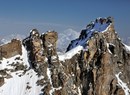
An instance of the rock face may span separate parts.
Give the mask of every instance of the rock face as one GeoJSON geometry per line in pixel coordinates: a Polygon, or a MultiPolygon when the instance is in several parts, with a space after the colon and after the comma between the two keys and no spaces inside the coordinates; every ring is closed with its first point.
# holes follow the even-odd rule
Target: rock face
{"type": "Polygon", "coordinates": [[[19,54],[22,55],[22,48],[21,41],[17,40],[18,39],[15,39],[11,40],[11,42],[7,44],[0,46],[0,59],[5,58],[9,58],[19,54]]]}
{"type": "MultiPolygon", "coordinates": [[[[83,45],[84,49],[80,51],[81,52],[75,55],[70,59],[65,60],[64,62],[59,60],[56,50],[56,42],[58,37],[56,32],[48,32],[42,35],[41,38],[39,36],[39,40],[42,40],[42,42],[43,46],[39,45],[41,48],[41,52],[43,49],[43,53],[46,58],[47,58],[48,62],[42,62],[45,64],[49,64],[44,67],[40,66],[40,74],[43,70],[45,73],[41,75],[45,76],[49,80],[46,86],[43,90],[44,94],[47,95],[51,94],[58,95],[111,95],[125,95],[124,88],[119,85],[116,75],[119,74],[123,81],[127,83],[128,87],[129,85],[129,62],[129,58],[130,54],[126,53],[124,45],[123,45],[118,37],[118,36],[115,32],[112,18],[108,17],[107,19],[103,18],[95,19],[97,20],[93,23],[87,25],[86,29],[82,30],[80,35],[79,38],[71,42],[71,43],[67,49],[67,51],[69,51],[79,45],[83,45]],[[100,31],[104,31],[105,32],[100,32],[100,31]]],[[[46,79],[43,81],[47,81],[46,79]]]]}
{"type": "MultiPolygon", "coordinates": [[[[113,19],[110,17],[106,18],[99,18],[97,19],[85,27],[87,28],[82,30],[80,36],[75,40],[71,41],[70,45],[68,46],[67,51],[64,55],[58,55],[56,49],[56,43],[58,38],[58,34],[54,31],[50,31],[40,35],[37,29],[33,29],[30,33],[30,36],[23,40],[23,44],[26,48],[28,52],[29,61],[30,65],[30,69],[35,71],[37,74],[39,78],[36,82],[37,85],[40,86],[41,90],[42,93],[37,94],[40,95],[130,95],[130,68],[130,53],[126,50],[126,46],[122,43],[114,29],[113,19]]],[[[23,66],[19,65],[15,68],[15,72],[17,69],[21,71],[23,66]]],[[[1,79],[0,77],[0,86],[2,86],[4,82],[3,76],[1,79]]],[[[5,70],[0,72],[0,75],[6,75],[6,71],[5,70]]],[[[26,89],[30,89],[34,87],[32,87],[28,85],[27,85],[26,89]]],[[[26,67],[24,70],[26,75],[26,67]]]]}
{"type": "Polygon", "coordinates": [[[56,88],[62,85],[61,84],[59,81],[58,74],[60,73],[59,69],[60,65],[58,58],[58,56],[56,50],[56,44],[58,37],[58,36],[57,32],[53,31],[50,31],[46,33],[41,35],[40,37],[40,35],[36,29],[33,29],[31,32],[29,37],[23,40],[23,43],[26,47],[29,53],[27,54],[30,56],[29,60],[32,65],[35,68],[36,72],[40,75],[38,76],[43,76],[45,77],[37,82],[37,84],[42,86],[46,84],[46,85],[43,89],[43,91],[45,95],[49,95],[49,91],[51,90],[51,86],[55,87],[56,88]],[[43,59],[39,61],[38,59],[43,59]],[[34,41],[39,40],[36,42],[34,41]],[[32,32],[36,31],[35,32],[35,33],[32,32]],[[37,36],[35,35],[38,34],[37,36]],[[32,34],[34,35],[31,35],[32,34]],[[36,53],[33,53],[34,52],[36,53]],[[50,82],[51,81],[53,82],[50,82]]]}
{"type": "MultiPolygon", "coordinates": [[[[124,82],[129,83],[129,78],[128,73],[129,75],[129,69],[127,69],[129,66],[129,54],[126,53],[123,45],[120,40],[119,40],[117,35],[114,30],[111,30],[113,26],[110,26],[106,32],[102,33],[94,33],[92,38],[88,41],[88,47],[89,47],[88,51],[84,52],[83,53],[84,58],[82,61],[84,62],[81,64],[85,64],[85,66],[82,66],[81,69],[82,70],[82,68],[85,68],[85,71],[82,71],[83,75],[82,73],[83,82],[82,87],[83,85],[82,94],[85,95],[124,95],[126,94],[122,91],[119,90],[123,89],[118,85],[118,81],[115,75],[119,73],[121,71],[120,76],[124,82]],[[124,94],[121,94],[122,93],[124,94]]],[[[127,84],[128,86],[130,85],[128,84],[127,84]]]]}
{"type": "MultiPolygon", "coordinates": [[[[93,32],[92,37],[91,36],[87,42],[86,41],[87,50],[81,52],[80,56],[77,56],[80,58],[78,63],[80,68],[80,77],[79,81],[82,83],[80,83],[81,91],[82,95],[129,95],[130,93],[130,89],[128,92],[124,92],[124,88],[119,85],[119,80],[117,80],[117,76],[116,76],[118,73],[123,82],[127,83],[128,88],[130,86],[129,83],[130,79],[128,73],[129,75],[129,65],[130,59],[129,61],[130,54],[127,53],[124,46],[121,42],[118,36],[115,32],[114,27],[112,22],[107,29],[103,33],[97,32],[93,32]]],[[[85,34],[85,30],[84,29],[81,33],[80,37],[78,39],[80,39],[84,38],[85,34]]],[[[77,42],[77,38],[76,40],[72,41],[68,48],[69,50],[70,46],[72,48],[76,41],[77,42]]],[[[109,20],[111,23],[110,19],[105,20],[105,21],[109,20]]],[[[77,69],[76,71],[78,71],[77,69]]]]}

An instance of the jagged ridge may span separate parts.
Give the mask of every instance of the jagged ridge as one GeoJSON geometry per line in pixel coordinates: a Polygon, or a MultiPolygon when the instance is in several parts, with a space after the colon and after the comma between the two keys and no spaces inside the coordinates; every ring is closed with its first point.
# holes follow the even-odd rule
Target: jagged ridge
{"type": "MultiPolygon", "coordinates": [[[[130,84],[129,86],[130,78],[130,74],[129,76],[130,70],[129,71],[130,63],[130,58],[129,47],[123,44],[115,32],[112,18],[108,17],[109,18],[99,18],[87,26],[86,29],[82,30],[80,35],[78,39],[72,41],[68,48],[66,53],[63,55],[58,55],[56,51],[56,43],[58,36],[56,32],[52,31],[40,35],[36,29],[32,30],[29,37],[23,40],[23,44],[27,50],[22,53],[22,57],[21,55],[13,57],[13,61],[9,59],[3,59],[1,62],[1,70],[4,70],[5,74],[1,73],[0,83],[0,93],[3,95],[8,95],[10,90],[10,95],[129,95],[130,89],[130,84]],[[16,91],[14,91],[7,88],[13,87],[11,86],[15,87],[16,91]],[[12,84],[15,80],[18,84],[12,84]],[[12,76],[7,79],[6,77],[10,75],[12,76]],[[19,88],[17,88],[17,85],[20,85],[19,88]],[[26,59],[28,55],[28,59],[26,59]],[[23,66],[20,65],[23,64],[23,66]]],[[[24,47],[21,49],[24,50],[24,47]]]]}
{"type": "Polygon", "coordinates": [[[86,26],[86,27],[87,28],[82,30],[80,35],[79,38],[78,38],[75,40],[71,41],[70,45],[68,46],[67,51],[68,51],[75,47],[79,45],[84,46],[86,46],[85,42],[86,43],[88,39],[90,39],[93,33],[96,32],[105,32],[109,26],[113,23],[113,18],[111,17],[107,17],[109,18],[97,18],[97,19],[86,26]]]}

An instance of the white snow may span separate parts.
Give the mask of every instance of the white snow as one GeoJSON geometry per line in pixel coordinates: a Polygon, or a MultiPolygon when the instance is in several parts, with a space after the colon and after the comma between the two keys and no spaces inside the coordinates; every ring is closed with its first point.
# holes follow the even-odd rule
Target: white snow
{"type": "MultiPolygon", "coordinates": [[[[4,85],[0,87],[0,95],[38,95],[43,92],[41,92],[41,87],[36,85],[37,80],[41,78],[39,77],[38,77],[34,71],[35,70],[29,69],[31,70],[28,70],[25,74],[20,77],[19,75],[20,75],[24,72],[20,71],[18,71],[11,73],[13,72],[9,72],[7,73],[11,74],[12,78],[7,79],[5,78],[4,77],[5,81],[4,85]],[[29,89],[27,89],[27,86],[32,87],[29,89]]],[[[14,64],[20,64],[27,65],[29,68],[29,65],[27,57],[27,52],[23,46],[22,47],[22,54],[23,52],[22,56],[18,55],[15,56],[11,58],[7,59],[4,58],[1,62],[0,66],[0,70],[4,70],[5,68],[10,69],[14,69],[13,66],[9,65],[12,64],[14,61],[14,64]],[[21,57],[19,58],[24,60],[15,60],[16,57],[21,57]],[[20,63],[17,63],[18,62],[20,63]]]]}
{"type": "Polygon", "coordinates": [[[86,42],[90,39],[94,31],[95,32],[103,32],[107,31],[108,27],[112,24],[108,23],[101,24],[100,22],[98,22],[96,23],[95,21],[94,26],[95,27],[88,27],[86,30],[87,37],[86,37],[83,39],[77,39],[73,41],[70,47],[70,50],[64,54],[63,55],[59,55],[59,60],[61,61],[65,61],[66,59],[70,59],[71,58],[80,51],[83,50],[83,46],[85,46],[86,42]]]}
{"type": "Polygon", "coordinates": [[[79,45],[84,46],[85,43],[86,45],[85,41],[86,43],[88,39],[89,40],[94,32],[106,32],[111,25],[111,23],[105,23],[101,24],[98,20],[98,22],[93,22],[94,27],[92,27],[92,25],[87,27],[84,31],[86,30],[86,32],[87,36],[82,39],[77,39],[74,41],[73,42],[71,45],[70,49],[71,49],[79,45]]]}
{"type": "Polygon", "coordinates": [[[64,60],[70,59],[76,54],[80,51],[83,50],[83,47],[79,45],[80,46],[78,46],[74,48],[62,55],[58,55],[59,57],[60,62],[61,61],[66,61],[64,60]]]}
{"type": "Polygon", "coordinates": [[[125,50],[130,53],[130,46],[129,46],[125,44],[122,44],[125,46],[125,50]]]}
{"type": "Polygon", "coordinates": [[[14,77],[13,78],[7,79],[6,78],[5,83],[0,89],[0,95],[39,95],[37,94],[41,93],[41,87],[36,85],[36,81],[38,80],[38,77],[37,77],[35,72],[33,70],[29,70],[31,71],[28,71],[25,75],[20,77],[17,75],[15,74],[17,73],[14,73],[10,74],[14,77]],[[26,89],[27,85],[31,87],[30,89],[26,89]],[[28,83],[30,84],[27,84],[28,83]]]}
{"type": "Polygon", "coordinates": [[[122,81],[119,77],[119,75],[122,73],[120,72],[117,74],[115,74],[116,77],[119,85],[121,86],[125,93],[125,95],[130,95],[130,90],[127,85],[127,84],[122,81]]]}
{"type": "Polygon", "coordinates": [[[51,72],[49,68],[47,68],[47,75],[50,82],[51,88],[51,90],[49,92],[50,95],[53,95],[53,93],[55,90],[59,90],[63,88],[62,87],[54,88],[52,84],[51,76],[51,72]]]}
{"type": "Polygon", "coordinates": [[[109,44],[111,43],[107,43],[107,49],[110,54],[112,54],[112,53],[109,48],[109,44]]]}
{"type": "Polygon", "coordinates": [[[52,56],[51,59],[53,60],[57,58],[57,56],[52,56]]]}
{"type": "Polygon", "coordinates": [[[9,69],[13,69],[12,66],[10,66],[12,63],[17,64],[18,63],[22,63],[23,65],[27,65],[29,67],[28,59],[27,54],[27,52],[25,48],[24,47],[23,45],[22,47],[22,55],[17,55],[13,57],[7,59],[5,58],[4,57],[2,61],[1,59],[2,64],[0,64],[0,69],[8,68],[9,69]],[[19,57],[21,59],[23,60],[16,60],[14,59],[19,57]]]}
{"type": "Polygon", "coordinates": [[[23,45],[22,46],[22,56],[21,56],[23,59],[24,65],[27,65],[29,68],[28,58],[27,51],[23,45]]]}
{"type": "Polygon", "coordinates": [[[83,95],[81,93],[80,87],[78,87],[78,91],[79,95],[83,95]]]}

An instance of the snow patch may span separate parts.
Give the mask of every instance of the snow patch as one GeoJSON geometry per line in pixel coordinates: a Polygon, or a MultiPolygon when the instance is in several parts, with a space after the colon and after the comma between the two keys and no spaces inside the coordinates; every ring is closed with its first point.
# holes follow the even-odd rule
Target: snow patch
{"type": "Polygon", "coordinates": [[[80,46],[78,46],[74,48],[62,55],[58,55],[59,57],[60,62],[61,61],[66,61],[64,60],[71,59],[75,54],[79,53],[79,51],[83,50],[83,47],[79,45],[80,46]]]}
{"type": "Polygon", "coordinates": [[[122,81],[119,77],[119,75],[122,73],[120,72],[117,74],[115,74],[116,77],[119,85],[121,86],[125,93],[125,95],[130,95],[130,90],[127,85],[127,84],[122,81]]]}
{"type": "Polygon", "coordinates": [[[25,48],[24,47],[23,45],[22,48],[22,55],[17,55],[10,58],[6,58],[8,59],[4,58],[1,60],[0,69],[8,68],[9,69],[13,69],[12,66],[10,66],[13,62],[15,64],[22,63],[23,65],[27,65],[29,67],[28,59],[27,54],[27,52],[25,48]],[[21,60],[16,60],[16,58],[19,58],[21,60]]]}
{"type": "Polygon", "coordinates": [[[22,57],[21,55],[22,59],[23,57],[24,65],[27,65],[29,68],[28,56],[28,55],[27,51],[23,45],[22,46],[22,57]]]}
{"type": "Polygon", "coordinates": [[[78,87],[78,91],[79,95],[83,95],[81,93],[80,87],[78,87]]]}
{"type": "MultiPolygon", "coordinates": [[[[37,82],[38,79],[39,81],[39,77],[38,77],[36,72],[33,72],[35,71],[31,69],[29,70],[23,75],[23,73],[20,69],[20,71],[13,72],[9,72],[9,74],[13,77],[8,79],[4,78],[5,80],[5,81],[4,85],[0,87],[0,95],[38,95],[43,92],[41,92],[42,87],[38,86],[37,86],[36,82],[37,82]],[[19,76],[20,75],[22,76],[19,76]]],[[[20,64],[27,65],[27,67],[29,67],[28,58],[27,60],[28,56],[27,58],[27,53],[26,49],[22,46],[22,55],[17,55],[13,57],[6,59],[4,57],[2,61],[1,59],[0,70],[9,69],[14,69],[14,67],[10,65],[13,64],[20,64]],[[18,58],[20,59],[15,59],[18,58]]]]}
{"type": "Polygon", "coordinates": [[[125,50],[130,53],[130,46],[129,46],[125,44],[122,44],[125,46],[125,50]]]}
{"type": "Polygon", "coordinates": [[[93,33],[96,32],[102,32],[102,33],[107,31],[108,29],[112,24],[113,23],[102,23],[99,21],[97,22],[93,22],[89,25],[86,27],[87,28],[83,30],[85,33],[82,38],[77,38],[76,40],[72,40],[74,41],[72,42],[70,47],[69,48],[70,51],[72,49],[79,45],[84,46],[85,46],[86,42],[91,38],[93,33]]]}
{"type": "Polygon", "coordinates": [[[0,95],[39,95],[39,93],[43,93],[41,91],[41,87],[36,85],[37,79],[38,81],[38,76],[36,74],[33,70],[30,70],[26,72],[26,74],[20,77],[15,73],[19,73],[17,72],[15,72],[11,74],[13,78],[7,79],[5,79],[5,84],[1,87],[0,88],[0,95]],[[27,87],[28,85],[30,88],[29,90],[27,87]]]}
{"type": "Polygon", "coordinates": [[[112,53],[109,48],[109,43],[107,43],[107,49],[110,54],[112,54],[112,53]]]}
{"type": "Polygon", "coordinates": [[[51,90],[49,92],[50,95],[53,95],[53,93],[55,90],[59,90],[63,88],[62,87],[54,88],[52,84],[51,76],[51,72],[49,68],[47,68],[47,75],[50,82],[51,88],[51,90]]]}

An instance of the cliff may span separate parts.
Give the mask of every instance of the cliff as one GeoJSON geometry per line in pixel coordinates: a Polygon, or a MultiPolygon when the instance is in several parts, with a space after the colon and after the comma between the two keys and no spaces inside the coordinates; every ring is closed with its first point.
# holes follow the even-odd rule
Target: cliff
{"type": "Polygon", "coordinates": [[[71,42],[68,47],[65,54],[57,54],[56,45],[57,40],[58,36],[57,32],[53,31],[49,31],[43,34],[39,34],[38,29],[34,29],[30,32],[30,36],[24,39],[21,43],[21,49],[22,53],[15,54],[15,56],[8,58],[2,58],[0,65],[0,94],[3,95],[130,95],[130,69],[129,71],[130,65],[130,49],[127,45],[123,44],[115,31],[113,18],[110,17],[106,18],[98,18],[94,21],[87,25],[85,29],[82,30],[80,36],[76,39],[71,42]]]}

